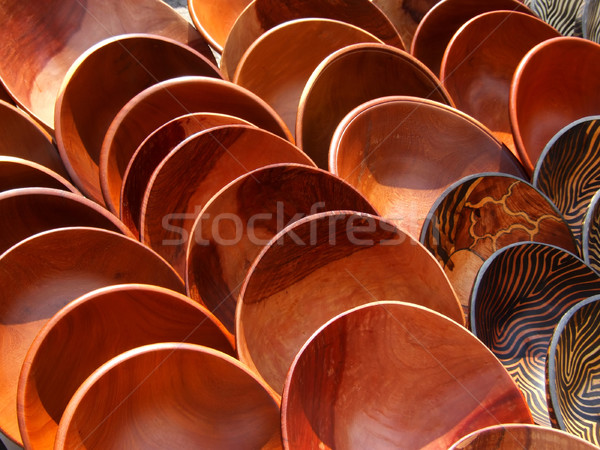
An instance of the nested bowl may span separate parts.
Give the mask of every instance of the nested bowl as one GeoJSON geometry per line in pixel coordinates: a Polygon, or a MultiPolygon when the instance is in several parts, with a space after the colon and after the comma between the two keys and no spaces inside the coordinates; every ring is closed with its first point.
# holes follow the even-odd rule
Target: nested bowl
{"type": "Polygon", "coordinates": [[[322,168],[327,169],[329,145],[336,128],[343,118],[356,107],[370,100],[391,95],[406,95],[425,98],[454,106],[453,101],[438,79],[426,66],[406,52],[388,45],[373,43],[364,43],[347,46],[326,57],[313,72],[306,84],[300,98],[296,121],[296,143],[322,168]]]}
{"type": "Polygon", "coordinates": [[[161,81],[187,75],[207,76],[221,78],[218,68],[203,55],[189,47],[172,39],[148,34],[127,34],[104,40],[83,53],[73,64],[65,76],[56,101],[55,118],[55,135],[60,154],[73,181],[86,195],[99,203],[103,203],[98,164],[103,140],[112,121],[124,105],[133,97],[148,87],[161,81]]]}
{"type": "Polygon", "coordinates": [[[329,167],[331,171],[358,189],[384,217],[395,222],[399,227],[417,239],[429,211],[441,193],[453,183],[468,175],[485,172],[501,172],[525,178],[524,171],[515,156],[494,137],[488,129],[471,117],[455,109],[437,102],[413,97],[392,96],[378,99],[367,102],[351,111],[338,126],[331,143],[329,158],[329,167]]]}
{"type": "Polygon", "coordinates": [[[292,135],[282,120],[273,109],[257,96],[244,88],[220,79],[205,77],[181,77],[158,83],[141,92],[129,101],[117,115],[111,124],[103,142],[100,157],[100,180],[106,205],[113,213],[118,214],[123,177],[129,162],[138,147],[151,133],[164,124],[182,115],[198,112],[207,112],[227,114],[241,118],[259,127],[292,141],[292,135]]]}
{"type": "Polygon", "coordinates": [[[600,274],[600,190],[593,196],[583,221],[582,234],[581,238],[582,242],[581,250],[584,261],[600,274]]]}
{"type": "Polygon", "coordinates": [[[264,246],[287,225],[312,214],[336,210],[351,210],[374,214],[378,214],[365,198],[353,188],[328,172],[312,167],[297,164],[283,163],[260,168],[238,177],[213,196],[200,212],[191,230],[186,259],[186,289],[190,297],[206,305],[227,328],[230,332],[234,333],[236,304],[240,289],[249,268],[264,246]],[[232,228],[232,220],[238,220],[232,228]]]}
{"type": "Polygon", "coordinates": [[[320,327],[334,316],[354,307],[380,299],[394,299],[422,305],[446,315],[459,324],[464,324],[464,317],[455,293],[440,266],[425,248],[391,223],[372,215],[349,211],[332,211],[313,215],[297,221],[286,227],[265,246],[250,268],[239,295],[236,313],[236,347],[240,360],[257,372],[279,395],[283,390],[286,374],[295,356],[307,339],[320,327]]]}
{"type": "Polygon", "coordinates": [[[58,189],[79,194],[79,191],[66,179],[57,173],[47,167],[32,161],[16,157],[0,155],[0,192],[18,188],[35,187],[44,187],[58,189]]]}
{"type": "Polygon", "coordinates": [[[524,242],[508,246],[498,251],[483,264],[476,279],[471,299],[471,330],[502,362],[525,395],[535,421],[539,425],[550,426],[550,421],[546,393],[546,382],[545,367],[548,349],[554,329],[564,314],[575,304],[599,292],[600,286],[600,277],[579,258],[560,248],[542,243],[524,242]]]}
{"type": "Polygon", "coordinates": [[[286,379],[282,403],[282,432],[285,448],[447,448],[460,437],[479,428],[505,422],[531,423],[531,416],[526,403],[511,377],[488,349],[465,329],[453,321],[427,308],[397,301],[379,301],[355,308],[333,318],[312,335],[295,358],[286,379]]]}
{"type": "Polygon", "coordinates": [[[156,286],[137,284],[124,284],[98,289],[78,298],[57,312],[39,332],[26,355],[19,379],[17,403],[19,426],[24,443],[27,448],[53,448],[59,421],[68,403],[81,384],[101,365],[124,352],[145,345],[166,342],[173,342],[204,345],[234,355],[233,344],[226,336],[224,328],[208,310],[179,293],[156,286]]]}
{"type": "Polygon", "coordinates": [[[279,402],[268,390],[264,383],[234,358],[206,347],[190,344],[165,343],[139,347],[114,358],[92,374],[77,391],[67,407],[59,425],[55,449],[67,449],[84,445],[91,448],[143,448],[147,449],[190,448],[230,449],[235,448],[278,448],[281,444],[279,409],[279,402]]]}

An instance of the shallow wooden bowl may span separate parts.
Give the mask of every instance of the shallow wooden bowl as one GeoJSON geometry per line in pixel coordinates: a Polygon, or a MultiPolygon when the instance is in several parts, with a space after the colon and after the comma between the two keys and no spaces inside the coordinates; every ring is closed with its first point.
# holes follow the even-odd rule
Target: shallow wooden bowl
{"type": "Polygon", "coordinates": [[[102,41],[82,54],[73,64],[65,76],[56,102],[55,117],[55,135],[60,154],[73,181],[86,195],[99,203],[103,203],[98,166],[101,147],[106,133],[112,121],[124,105],[133,97],[151,85],[167,79],[188,75],[220,77],[219,69],[205,57],[191,48],[174,40],[155,35],[141,34],[130,34],[115,37],[102,41]]]}
{"type": "Polygon", "coordinates": [[[109,127],[101,149],[100,160],[100,179],[105,202],[107,206],[113,213],[118,214],[122,184],[122,180],[130,160],[139,146],[151,133],[164,124],[180,116],[196,112],[209,112],[227,114],[241,118],[257,126],[289,140],[293,140],[291,133],[276,112],[256,95],[241,87],[227,81],[206,77],[182,77],[158,83],[143,91],[130,100],[117,115],[109,127]]]}
{"type": "Polygon", "coordinates": [[[189,344],[165,343],[139,347],[114,358],[92,374],[77,391],[67,407],[59,426],[54,449],[70,449],[84,445],[89,448],[142,448],[147,449],[188,448],[230,449],[237,448],[278,448],[281,444],[279,409],[278,401],[268,390],[265,384],[234,358],[206,347],[189,344]]]}
{"type": "Polygon", "coordinates": [[[8,156],[0,156],[0,192],[18,188],[35,187],[45,187],[69,191],[73,193],[79,193],[79,191],[66,179],[47,167],[31,161],[20,158],[8,156]]]}
{"type": "Polygon", "coordinates": [[[348,45],[364,42],[374,42],[383,43],[377,37],[353,25],[331,19],[297,19],[282,24],[270,29],[255,40],[242,57],[232,78],[233,82],[255,93],[269,104],[282,118],[290,130],[295,129],[299,101],[303,90],[312,73],[325,58],[335,51],[348,45]]]}
{"type": "Polygon", "coordinates": [[[587,212],[584,219],[582,229],[582,243],[581,250],[584,261],[600,274],[600,189],[592,198],[587,212]]]}
{"type": "Polygon", "coordinates": [[[204,345],[234,356],[233,343],[228,340],[223,327],[208,310],[182,295],[161,287],[136,284],[129,284],[102,288],[85,295],[70,303],[55,314],[36,337],[26,356],[19,380],[17,406],[20,432],[26,447],[40,449],[53,447],[59,421],[70,399],[85,379],[104,363],[124,352],[145,345],[164,342],[174,342],[204,345]]]}
{"type": "Polygon", "coordinates": [[[465,434],[485,426],[506,422],[531,423],[531,416],[526,403],[511,377],[489,350],[468,331],[451,320],[427,308],[396,301],[381,301],[358,307],[337,316],[314,333],[295,358],[287,376],[282,402],[282,433],[285,448],[446,448],[465,434]]]}
{"type": "Polygon", "coordinates": [[[514,154],[518,156],[514,143],[509,118],[509,99],[510,85],[516,68],[521,60],[530,49],[542,41],[560,36],[559,32],[541,20],[529,14],[511,11],[494,11],[479,15],[465,23],[454,35],[447,46],[441,64],[440,79],[454,101],[457,108],[478,120],[491,129],[495,136],[509,147],[514,154]]]}
{"type": "Polygon", "coordinates": [[[378,214],[364,197],[353,188],[328,172],[308,166],[287,163],[268,166],[252,171],[237,178],[212,197],[199,214],[190,233],[186,262],[186,288],[189,296],[204,304],[217,316],[230,332],[234,334],[236,304],[240,289],[249,268],[264,246],[287,225],[308,215],[335,210],[351,210],[374,214],[378,214]],[[237,229],[231,234],[231,218],[238,218],[237,229]]]}
{"type": "Polygon", "coordinates": [[[441,63],[446,48],[452,37],[465,22],[483,13],[498,10],[505,10],[535,15],[530,9],[518,0],[488,0],[483,2],[478,0],[444,0],[439,2],[428,11],[419,24],[414,35],[411,47],[411,54],[417,58],[433,71],[436,75],[440,74],[441,63]]]}
{"type": "Polygon", "coordinates": [[[531,174],[545,146],[560,130],[580,118],[598,114],[600,101],[600,45],[582,38],[566,37],[558,37],[542,42],[529,51],[516,69],[510,91],[509,107],[510,119],[516,146],[521,160],[531,174]]]}
{"type": "Polygon", "coordinates": [[[322,168],[327,168],[329,148],[335,129],[344,116],[358,106],[367,101],[391,95],[407,95],[429,99],[454,106],[451,98],[435,75],[425,66],[406,52],[384,44],[366,43],[347,46],[333,53],[324,59],[314,71],[305,86],[300,98],[296,121],[296,143],[322,168]]]}
{"type": "Polygon", "coordinates": [[[214,62],[214,57],[207,43],[194,27],[164,2],[157,0],[90,0],[83,2],[79,0],[56,0],[41,2],[23,2],[19,0],[2,0],[0,18],[3,25],[0,31],[0,42],[11,43],[0,48],[0,76],[10,94],[20,106],[37,120],[51,133],[54,128],[54,109],[60,86],[72,63],[83,53],[95,44],[110,37],[129,33],[146,33],[164,36],[189,45],[214,62]]]}
{"type": "Polygon", "coordinates": [[[580,259],[565,250],[546,244],[525,242],[510,245],[496,252],[483,264],[476,279],[471,300],[471,327],[473,332],[501,361],[514,378],[526,397],[536,424],[550,426],[546,394],[545,364],[549,345],[554,328],[566,311],[577,302],[597,293],[600,288],[600,277],[580,259]]]}
{"type": "Polygon", "coordinates": [[[584,6],[582,18],[582,33],[583,37],[596,43],[600,43],[600,2],[597,0],[584,0],[584,6]]]}
{"type": "Polygon", "coordinates": [[[423,224],[431,208],[441,193],[453,183],[468,175],[485,172],[501,172],[524,177],[524,172],[514,155],[494,137],[488,129],[467,115],[451,107],[425,99],[395,96],[377,99],[366,103],[356,108],[345,117],[338,127],[332,140],[329,157],[330,170],[355,187],[370,201],[383,217],[393,221],[402,229],[418,239],[423,224]]]}
{"type": "Polygon", "coordinates": [[[273,28],[286,22],[299,19],[312,18],[331,19],[351,24],[366,31],[379,38],[384,43],[404,50],[405,46],[398,32],[385,14],[371,0],[297,0],[282,2],[275,0],[253,0],[240,15],[232,28],[224,48],[220,66],[225,78],[232,78],[237,67],[248,48],[263,34],[273,28]]]}
{"type": "Polygon", "coordinates": [[[286,374],[295,356],[305,342],[316,330],[333,317],[351,308],[380,299],[395,299],[425,306],[446,315],[460,324],[464,324],[464,317],[455,293],[441,268],[425,248],[391,223],[375,216],[356,212],[332,211],[309,216],[286,227],[265,246],[252,265],[241,289],[236,312],[236,348],[241,361],[257,372],[277,393],[282,393],[286,374]]]}

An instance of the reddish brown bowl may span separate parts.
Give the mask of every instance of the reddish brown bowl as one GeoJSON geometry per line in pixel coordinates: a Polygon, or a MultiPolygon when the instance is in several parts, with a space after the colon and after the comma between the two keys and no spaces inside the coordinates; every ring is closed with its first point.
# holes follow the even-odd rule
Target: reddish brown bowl
{"type": "Polygon", "coordinates": [[[61,176],[47,167],[31,161],[19,158],[8,156],[0,156],[0,192],[18,188],[33,187],[44,187],[68,191],[79,194],[79,192],[71,183],[61,176]]]}

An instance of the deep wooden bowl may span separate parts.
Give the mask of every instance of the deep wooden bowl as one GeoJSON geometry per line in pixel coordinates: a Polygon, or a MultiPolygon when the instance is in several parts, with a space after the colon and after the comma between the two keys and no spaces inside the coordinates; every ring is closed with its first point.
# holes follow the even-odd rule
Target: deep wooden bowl
{"type": "Polygon", "coordinates": [[[446,48],[452,37],[465,22],[483,13],[498,10],[505,10],[535,15],[530,9],[518,0],[488,0],[484,2],[477,0],[444,0],[439,2],[426,13],[416,29],[411,46],[411,54],[417,58],[433,71],[436,75],[440,75],[441,62],[446,48]]]}
{"type": "Polygon", "coordinates": [[[525,242],[510,245],[496,252],[482,266],[475,281],[471,301],[471,327],[473,332],[501,361],[514,378],[526,397],[536,424],[550,426],[546,396],[545,366],[548,348],[554,328],[566,311],[577,302],[597,293],[600,288],[600,277],[580,259],[565,250],[546,244],[525,242]]]}
{"type": "Polygon", "coordinates": [[[105,135],[112,121],[124,105],[133,97],[148,87],[164,80],[189,75],[220,77],[219,69],[205,57],[191,48],[174,40],[155,35],[141,34],[115,36],[103,41],[82,54],[73,64],[65,76],[56,102],[55,117],[55,135],[60,154],[73,181],[86,195],[99,203],[103,203],[98,167],[100,152],[105,135]]]}
{"type": "Polygon", "coordinates": [[[249,268],[264,246],[285,226],[308,215],[335,210],[351,210],[374,214],[378,214],[365,198],[353,188],[328,172],[308,166],[285,163],[259,168],[237,178],[212,197],[199,214],[190,233],[186,262],[186,289],[190,297],[204,304],[217,316],[230,332],[234,334],[236,304],[240,289],[249,268]],[[238,216],[241,226],[235,243],[231,242],[231,224],[226,219],[238,216]]]}
{"type": "Polygon", "coordinates": [[[19,373],[27,351],[37,334],[50,317],[71,301],[92,290],[106,286],[125,283],[147,283],[161,286],[180,292],[184,290],[182,281],[168,264],[151,250],[134,240],[117,233],[95,228],[76,227],[56,229],[35,235],[19,243],[0,256],[0,283],[2,290],[0,301],[0,354],[2,359],[0,366],[0,429],[11,439],[21,445],[15,406],[19,373]]]}
{"type": "Polygon", "coordinates": [[[228,340],[223,327],[208,310],[182,295],[164,288],[149,285],[130,284],[113,286],[96,290],[73,301],[54,315],[36,337],[26,356],[21,373],[18,388],[17,408],[21,435],[26,448],[53,448],[59,421],[70,399],[85,379],[104,363],[124,352],[145,345],[164,342],[177,342],[204,345],[234,356],[233,343],[228,340]]]}
{"type": "Polygon", "coordinates": [[[176,79],[164,81],[148,88],[130,100],[116,116],[109,128],[102,146],[100,158],[100,179],[106,205],[113,213],[118,214],[123,177],[129,162],[136,150],[148,135],[167,122],[182,115],[197,112],[209,112],[226,114],[239,117],[259,127],[292,141],[292,135],[276,112],[256,95],[243,88],[227,81],[206,77],[181,77],[176,79]]]}
{"type": "Polygon", "coordinates": [[[164,2],[156,0],[90,0],[83,2],[75,0],[36,2],[23,2],[19,0],[2,0],[0,18],[3,25],[0,31],[0,41],[14,44],[2,46],[0,50],[0,75],[7,89],[18,105],[28,112],[50,132],[54,130],[54,108],[60,86],[72,63],[83,53],[98,42],[113,36],[130,33],[146,33],[164,36],[189,45],[214,62],[214,57],[206,42],[194,27],[164,2]]]}
{"type": "Polygon", "coordinates": [[[78,390],[68,405],[59,426],[54,449],[70,449],[84,445],[90,448],[142,448],[146,449],[187,448],[231,449],[236,448],[278,448],[281,444],[279,409],[278,400],[269,392],[265,384],[234,358],[206,347],[189,344],[164,343],[141,347],[125,353],[107,363],[91,375],[78,390]],[[106,399],[98,403],[99,398],[106,399]]]}
{"type": "Polygon", "coordinates": [[[253,43],[263,34],[273,28],[286,22],[299,19],[312,18],[331,19],[351,24],[366,31],[379,38],[384,43],[404,50],[405,46],[398,32],[385,14],[373,3],[369,0],[297,0],[282,2],[275,0],[253,0],[240,15],[232,28],[224,48],[220,66],[224,76],[231,79],[244,54],[253,43]]]}
{"type": "Polygon", "coordinates": [[[600,44],[600,2],[597,0],[584,0],[583,14],[582,19],[582,37],[600,44]]]}
{"type": "Polygon", "coordinates": [[[393,221],[402,229],[418,239],[423,224],[429,211],[441,193],[453,183],[468,175],[485,172],[500,172],[525,177],[522,167],[512,153],[496,139],[488,129],[467,115],[453,108],[433,101],[411,97],[395,97],[378,98],[356,108],[345,117],[336,130],[331,144],[329,166],[331,171],[355,187],[366,196],[383,217],[393,221]]]}
{"type": "Polygon", "coordinates": [[[511,126],[517,149],[526,169],[531,173],[546,144],[564,127],[583,117],[599,114],[600,92],[600,45],[585,39],[570,37],[559,37],[542,42],[529,51],[516,69],[510,91],[509,108],[511,126]]]}
{"type": "Polygon", "coordinates": [[[584,218],[582,229],[582,243],[581,250],[584,261],[600,274],[600,189],[592,198],[587,212],[584,218]]]}
{"type": "Polygon", "coordinates": [[[425,66],[406,52],[384,44],[364,43],[347,46],[326,57],[313,72],[305,86],[299,101],[296,123],[296,143],[322,168],[327,169],[329,147],[335,130],[342,119],[356,107],[370,100],[391,95],[406,95],[425,98],[454,106],[451,98],[435,75],[425,66]]]}
{"type": "Polygon", "coordinates": [[[396,301],[381,301],[355,308],[337,316],[313,334],[294,359],[287,377],[282,402],[282,434],[285,447],[289,449],[300,448],[446,448],[465,434],[485,426],[506,422],[531,423],[531,416],[526,403],[511,377],[489,350],[468,331],[451,320],[427,308],[396,301]]]}
{"type": "Polygon", "coordinates": [[[265,246],[252,265],[241,289],[236,312],[236,348],[241,361],[257,372],[277,393],[282,393],[286,374],[295,356],[305,342],[316,330],[333,317],[351,308],[380,299],[395,299],[425,306],[446,315],[461,324],[465,321],[457,297],[439,265],[427,250],[405,233],[379,217],[355,212],[333,211],[308,216],[286,227],[265,246]]]}
{"type": "Polygon", "coordinates": [[[561,130],[546,145],[537,162],[533,175],[533,183],[551,199],[561,212],[570,226],[580,248],[583,240],[582,232],[583,222],[593,196],[600,188],[600,140],[597,136],[600,132],[600,115],[578,119],[561,130]]]}
{"type": "Polygon", "coordinates": [[[514,143],[509,118],[509,99],[510,85],[515,71],[520,61],[530,49],[542,41],[560,36],[559,32],[541,20],[529,14],[506,10],[484,13],[466,22],[454,35],[447,46],[441,63],[440,78],[454,101],[457,108],[478,120],[491,129],[495,136],[509,147],[514,154],[518,156],[514,143]]]}
{"type": "Polygon", "coordinates": [[[33,187],[44,187],[64,190],[74,193],[80,192],[66,179],[47,167],[31,161],[20,158],[8,156],[0,156],[0,192],[18,188],[33,187]]]}
{"type": "Polygon", "coordinates": [[[300,97],[308,80],[321,61],[335,51],[348,45],[364,42],[374,42],[383,43],[377,37],[355,26],[339,21],[327,19],[296,19],[272,28],[256,39],[244,54],[237,67],[232,79],[233,82],[253,92],[266,101],[282,118],[290,130],[294,130],[300,97]]]}

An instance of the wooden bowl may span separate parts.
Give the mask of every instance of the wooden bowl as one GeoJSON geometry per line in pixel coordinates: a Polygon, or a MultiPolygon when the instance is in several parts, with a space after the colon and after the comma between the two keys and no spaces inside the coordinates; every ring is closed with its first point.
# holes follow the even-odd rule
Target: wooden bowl
{"type": "Polygon", "coordinates": [[[568,125],[557,133],[546,145],[537,162],[533,175],[533,182],[535,186],[546,194],[558,208],[571,228],[580,249],[582,244],[582,230],[584,219],[593,196],[600,188],[600,140],[598,136],[600,129],[600,115],[579,119],[568,125]]]}
{"type": "Polygon", "coordinates": [[[285,162],[313,165],[312,161],[296,147],[286,140],[264,130],[248,125],[225,125],[192,135],[175,148],[160,164],[154,172],[145,191],[140,218],[140,238],[142,242],[152,248],[169,262],[180,275],[185,275],[186,253],[189,235],[198,214],[214,194],[239,176],[259,167],[271,164],[285,162]]]}
{"type": "Polygon", "coordinates": [[[600,190],[592,198],[587,212],[584,219],[582,229],[582,243],[581,250],[584,261],[593,268],[596,272],[600,273],[600,190]]]}
{"type": "Polygon", "coordinates": [[[600,2],[597,0],[584,0],[582,20],[582,33],[583,37],[596,43],[600,43],[600,2]]]}
{"type": "Polygon", "coordinates": [[[562,36],[582,36],[582,15],[584,11],[584,0],[532,0],[530,6],[533,12],[542,20],[558,30],[562,36]]]}
{"type": "Polygon", "coordinates": [[[514,155],[494,137],[488,129],[467,115],[453,108],[433,101],[411,97],[396,96],[377,99],[361,105],[348,114],[339,125],[332,139],[329,157],[329,169],[363,193],[383,217],[393,221],[402,229],[418,240],[424,220],[439,195],[453,183],[468,175],[485,172],[501,172],[522,177],[526,176],[514,155]]]}
{"type": "Polygon", "coordinates": [[[19,158],[8,156],[0,156],[0,192],[18,188],[33,187],[45,187],[69,191],[73,193],[80,193],[71,183],[61,176],[47,167],[31,161],[19,158]]]}
{"type": "Polygon", "coordinates": [[[441,268],[425,248],[391,223],[375,216],[356,212],[333,211],[313,215],[297,221],[285,228],[266,245],[252,265],[241,289],[236,312],[236,347],[240,360],[256,372],[278,393],[282,393],[286,374],[295,356],[307,339],[320,327],[334,316],[359,305],[381,299],[395,299],[425,306],[446,315],[460,324],[464,324],[464,317],[455,293],[441,268]]]}
{"type": "Polygon", "coordinates": [[[513,75],[520,61],[530,49],[542,41],[560,36],[559,32],[541,20],[528,14],[506,10],[484,13],[466,22],[454,35],[447,46],[441,63],[440,78],[454,101],[457,108],[478,120],[488,127],[501,142],[505,143],[514,154],[518,156],[514,143],[510,126],[508,107],[510,87],[513,75]]]}
{"type": "Polygon", "coordinates": [[[444,0],[439,2],[428,11],[419,24],[414,35],[410,53],[432,70],[434,74],[439,75],[442,61],[445,50],[452,37],[465,22],[483,13],[498,10],[505,10],[519,12],[535,15],[530,9],[518,0],[488,0],[483,2],[478,0],[444,0]]]}
{"type": "Polygon", "coordinates": [[[3,25],[0,31],[0,41],[15,44],[2,46],[0,50],[0,76],[10,94],[20,106],[52,133],[54,128],[54,109],[60,86],[72,63],[83,53],[98,42],[113,36],[130,33],[146,33],[164,36],[189,45],[214,62],[214,57],[206,42],[194,27],[164,2],[157,0],[89,0],[83,3],[79,0],[72,0],[45,2],[23,2],[19,0],[3,0],[0,18],[3,25]]]}
{"type": "Polygon", "coordinates": [[[566,311],[577,302],[597,293],[600,288],[600,278],[592,269],[576,256],[557,247],[541,243],[525,242],[510,245],[498,251],[483,264],[476,279],[471,300],[471,327],[473,332],[502,362],[525,395],[535,421],[539,425],[550,426],[546,396],[545,366],[548,347],[555,326],[566,311]]]}
{"type": "Polygon", "coordinates": [[[299,19],[314,18],[329,19],[347,23],[362,29],[377,37],[384,43],[404,50],[405,46],[398,32],[388,18],[375,4],[368,0],[298,0],[283,2],[272,0],[253,0],[240,15],[232,28],[224,48],[220,66],[225,78],[232,78],[244,54],[253,43],[262,35],[271,29],[286,22],[299,19]]]}
{"type": "Polygon", "coordinates": [[[60,423],[54,449],[70,449],[84,445],[89,448],[142,448],[146,449],[187,448],[231,449],[236,448],[276,448],[281,445],[279,405],[262,381],[234,358],[206,347],[189,344],[165,343],[146,346],[131,350],[115,358],[93,373],[78,390],[68,405],[60,423]]]}
{"type": "Polygon", "coordinates": [[[255,93],[269,104],[282,118],[290,130],[294,130],[300,97],[308,80],[321,61],[335,51],[348,45],[364,42],[374,42],[383,43],[377,37],[355,26],[340,21],[325,19],[296,19],[274,27],[257,38],[243,55],[232,78],[233,82],[255,93]]]}
{"type": "MultiPolygon", "coordinates": [[[[1,79],[0,80],[0,101],[7,103],[14,106],[14,102],[12,98],[5,88],[1,79]]],[[[0,439],[0,445],[2,445],[2,441],[0,439]]]]}
{"type": "Polygon", "coordinates": [[[0,366],[0,429],[11,439],[21,445],[15,406],[19,373],[27,351],[37,334],[50,317],[71,301],[92,290],[105,286],[133,282],[153,284],[182,292],[184,288],[181,280],[169,265],[152,251],[135,240],[113,232],[96,228],[75,227],[52,230],[35,235],[19,243],[0,256],[2,296],[0,300],[0,354],[2,358],[0,366]]]}
{"type": "Polygon", "coordinates": [[[120,217],[136,236],[139,236],[139,227],[140,213],[145,190],[154,171],[160,163],[175,147],[192,134],[218,126],[229,124],[250,124],[246,121],[231,115],[211,113],[193,113],[178,117],[166,123],[150,134],[140,145],[131,158],[123,177],[120,198],[120,217]]]}
{"type": "Polygon", "coordinates": [[[217,316],[230,332],[234,334],[236,304],[240,289],[249,268],[264,246],[285,226],[308,215],[335,210],[351,210],[374,214],[378,214],[364,197],[353,188],[328,172],[308,166],[287,163],[273,165],[257,169],[237,178],[212,197],[199,214],[190,233],[186,262],[186,289],[190,297],[204,304],[217,316]],[[226,219],[238,217],[242,225],[239,236],[235,243],[230,242],[232,225],[226,219]]]}
{"type": "Polygon", "coordinates": [[[102,288],[85,295],[70,303],[54,315],[42,329],[35,339],[26,356],[19,381],[17,405],[19,425],[25,448],[52,448],[60,419],[70,399],[85,379],[104,363],[124,352],[145,345],[164,342],[177,342],[204,345],[234,355],[233,343],[229,341],[222,326],[208,310],[182,295],[164,288],[148,285],[130,284],[102,288]]]}
{"type": "Polygon", "coordinates": [[[322,168],[327,169],[329,146],[336,127],[345,116],[356,107],[370,100],[391,95],[407,95],[426,98],[453,106],[453,101],[434,74],[415,58],[403,51],[387,45],[372,43],[348,45],[326,57],[313,72],[305,86],[300,98],[296,121],[296,143],[322,168]]]}
{"type": "Polygon", "coordinates": [[[82,54],[69,69],[61,86],[56,103],[55,116],[55,127],[56,139],[60,154],[73,181],[87,196],[102,204],[103,200],[99,177],[99,155],[105,135],[112,121],[124,105],[133,97],[148,87],[166,79],[189,75],[220,77],[218,68],[198,52],[189,47],[174,40],[159,36],[144,34],[131,34],[114,37],[103,41],[82,54]]]}
{"type": "Polygon", "coordinates": [[[355,308],[335,317],[313,334],[294,359],[287,377],[282,402],[282,434],[285,448],[446,448],[465,434],[485,426],[505,422],[532,423],[528,407],[514,382],[498,360],[468,331],[451,320],[427,308],[396,301],[379,301],[355,308]]]}
{"type": "Polygon", "coordinates": [[[208,77],[181,77],[176,79],[164,81],[148,88],[130,100],[116,116],[108,130],[102,146],[100,157],[100,179],[106,205],[113,213],[118,214],[122,184],[122,180],[130,160],[141,143],[155,130],[169,121],[182,115],[197,112],[209,112],[227,114],[241,118],[257,126],[292,141],[293,139],[290,132],[275,111],[256,95],[230,82],[208,77]]]}
{"type": "Polygon", "coordinates": [[[509,108],[511,126],[517,149],[526,169],[531,173],[545,146],[559,131],[576,120],[588,116],[598,114],[600,99],[600,45],[584,39],[571,37],[558,37],[542,42],[529,51],[516,69],[510,91],[509,108]]]}

